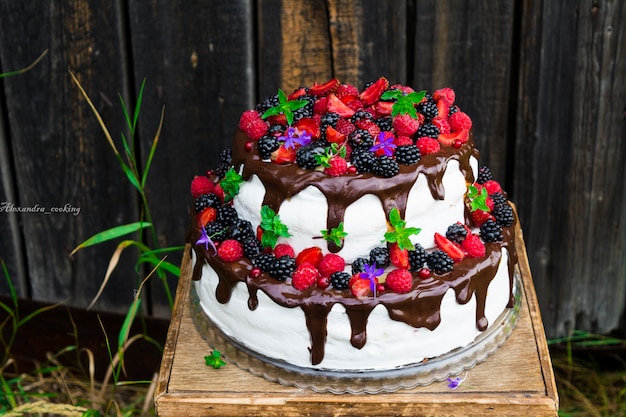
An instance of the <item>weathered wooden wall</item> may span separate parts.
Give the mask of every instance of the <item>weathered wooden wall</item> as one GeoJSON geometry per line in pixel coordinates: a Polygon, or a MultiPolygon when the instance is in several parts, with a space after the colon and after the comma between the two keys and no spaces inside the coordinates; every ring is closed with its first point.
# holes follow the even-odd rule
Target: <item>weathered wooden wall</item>
{"type": "MultiPolygon", "coordinates": [[[[183,243],[187,225],[188,184],[192,177],[217,163],[217,151],[229,145],[240,113],[268,95],[333,77],[359,85],[385,74],[390,80],[430,90],[445,86],[454,88],[465,111],[472,115],[482,160],[504,184],[518,207],[548,335],[557,336],[575,328],[606,333],[626,329],[626,258],[623,254],[626,241],[625,161],[626,41],[622,20],[626,17],[626,6],[620,1],[541,1],[407,0],[403,1],[353,0],[249,0],[180,2],[136,0],[105,1],[55,0],[49,2],[0,0],[0,72],[26,66],[47,48],[48,54],[36,68],[22,75],[2,79],[0,86],[0,201],[23,207],[72,205],[81,209],[79,216],[0,212],[0,251],[21,297],[86,306],[97,291],[115,244],[86,249],[69,258],[71,249],[93,234],[113,226],[136,221],[140,215],[138,198],[124,177],[96,121],[67,73],[71,70],[87,90],[116,140],[125,129],[117,95],[134,101],[144,77],[147,81],[139,126],[140,150],[144,163],[164,105],[165,121],[147,187],[153,219],[163,246],[183,243]]],[[[141,276],[135,272],[133,254],[127,253],[95,308],[125,312],[141,276]]],[[[148,294],[152,313],[163,317],[169,312],[162,284],[153,281],[148,294]]],[[[7,284],[2,279],[0,292],[7,293],[7,284]]]]}

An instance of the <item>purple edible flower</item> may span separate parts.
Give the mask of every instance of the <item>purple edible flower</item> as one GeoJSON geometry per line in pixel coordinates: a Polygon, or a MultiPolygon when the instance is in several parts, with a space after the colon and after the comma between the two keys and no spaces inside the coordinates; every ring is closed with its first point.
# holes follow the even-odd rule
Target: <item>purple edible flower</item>
{"type": "Polygon", "coordinates": [[[362,279],[368,279],[370,283],[370,287],[375,297],[376,297],[376,286],[377,288],[376,278],[384,273],[384,268],[376,268],[376,264],[375,262],[371,265],[365,263],[363,267],[365,272],[361,272],[358,276],[362,279]]]}
{"type": "Polygon", "coordinates": [[[215,253],[217,253],[217,249],[212,241],[206,232],[206,230],[203,226],[201,229],[201,234],[200,238],[196,241],[196,245],[205,244],[206,250],[208,250],[209,246],[210,245],[213,249],[215,253]]]}
{"type": "Polygon", "coordinates": [[[299,129],[290,126],[287,130],[286,135],[278,138],[280,140],[284,141],[285,148],[290,149],[295,149],[296,145],[303,146],[308,145],[311,141],[311,135],[305,130],[300,131],[299,129]]]}
{"type": "Polygon", "coordinates": [[[393,150],[397,147],[393,142],[393,135],[388,135],[383,130],[378,136],[378,141],[379,143],[373,146],[368,150],[371,152],[375,152],[378,150],[382,150],[386,156],[393,156],[393,150]]]}

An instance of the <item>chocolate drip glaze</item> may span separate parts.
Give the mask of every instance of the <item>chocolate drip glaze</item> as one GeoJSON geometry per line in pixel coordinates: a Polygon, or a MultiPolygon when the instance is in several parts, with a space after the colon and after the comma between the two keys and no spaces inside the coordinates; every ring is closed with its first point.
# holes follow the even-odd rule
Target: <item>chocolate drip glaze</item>
{"type": "MultiPolygon", "coordinates": [[[[276,280],[265,273],[254,279],[248,276],[253,264],[246,257],[238,262],[224,263],[201,245],[195,246],[197,260],[193,270],[193,280],[200,280],[203,264],[208,263],[220,277],[215,296],[220,303],[227,303],[236,284],[245,281],[249,292],[248,308],[255,310],[258,304],[257,293],[260,289],[274,302],[286,308],[302,308],[311,340],[311,362],[314,366],[323,360],[327,331],[327,317],[334,304],[341,303],[345,308],[352,330],[350,341],[355,348],[361,349],[367,342],[367,320],[373,309],[381,303],[387,310],[390,318],[416,328],[424,327],[433,331],[439,324],[442,298],[449,289],[453,289],[458,304],[466,304],[472,297],[476,297],[476,327],[483,332],[488,326],[485,311],[487,288],[496,275],[504,247],[509,251],[508,266],[511,290],[508,307],[514,306],[513,283],[513,272],[516,262],[514,227],[504,228],[504,241],[485,244],[487,253],[481,258],[467,258],[456,264],[451,272],[443,275],[432,274],[428,279],[421,279],[415,272],[412,290],[403,294],[389,292],[362,299],[355,298],[348,290],[323,289],[313,286],[302,292],[287,283],[276,280]]],[[[457,160],[468,184],[474,181],[469,158],[478,155],[471,140],[458,149],[446,148],[441,154],[424,156],[418,165],[401,167],[400,173],[392,178],[382,179],[369,174],[330,177],[320,172],[301,169],[295,165],[278,165],[262,162],[256,153],[244,151],[245,136],[240,131],[236,136],[233,151],[233,164],[243,167],[242,177],[247,180],[255,173],[266,187],[264,203],[277,212],[283,201],[295,195],[308,186],[315,186],[326,196],[328,203],[328,229],[336,227],[342,220],[347,206],[367,194],[377,195],[387,214],[395,206],[404,217],[409,192],[421,172],[425,176],[434,199],[443,199],[445,191],[442,185],[442,179],[449,160],[457,160]]],[[[200,237],[200,230],[193,228],[188,240],[193,243],[200,237]]],[[[196,224],[195,214],[192,214],[192,225],[196,224]]]]}

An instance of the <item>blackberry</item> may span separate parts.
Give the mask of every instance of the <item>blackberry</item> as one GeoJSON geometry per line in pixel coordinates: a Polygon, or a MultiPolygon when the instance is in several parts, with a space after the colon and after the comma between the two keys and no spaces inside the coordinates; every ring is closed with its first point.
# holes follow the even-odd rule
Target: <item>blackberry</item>
{"type": "Polygon", "coordinates": [[[386,268],[390,263],[390,258],[388,249],[385,247],[378,247],[371,250],[369,256],[370,254],[370,265],[375,264],[377,268],[386,268]]]}
{"type": "Polygon", "coordinates": [[[376,162],[376,157],[373,153],[366,149],[354,149],[351,155],[351,162],[356,168],[359,173],[367,173],[372,171],[373,167],[376,162]]]}
{"type": "Polygon", "coordinates": [[[268,97],[265,99],[255,107],[255,110],[261,114],[261,115],[270,108],[278,106],[280,104],[277,93],[275,95],[268,97]]]}
{"type": "Polygon", "coordinates": [[[271,153],[279,148],[280,144],[276,137],[268,135],[265,135],[258,140],[257,145],[258,150],[260,155],[262,159],[266,160],[271,158],[271,153]]]}
{"type": "Polygon", "coordinates": [[[351,278],[350,274],[346,272],[336,272],[330,275],[330,283],[332,287],[338,290],[344,290],[349,288],[349,282],[351,278]]]}
{"type": "Polygon", "coordinates": [[[373,118],[372,114],[369,112],[363,109],[358,109],[351,117],[351,121],[354,125],[355,124],[359,121],[366,120],[372,120],[373,118]]]}
{"type": "Polygon", "coordinates": [[[408,252],[410,268],[411,271],[419,271],[423,267],[426,262],[428,256],[426,251],[419,243],[415,245],[415,250],[409,250],[408,252]]]}
{"type": "Polygon", "coordinates": [[[421,113],[427,119],[432,119],[438,116],[438,110],[437,106],[435,102],[430,100],[425,100],[418,104],[416,107],[417,112],[421,113]]]}
{"type": "Polygon", "coordinates": [[[446,238],[455,243],[461,244],[467,235],[467,229],[462,224],[458,223],[454,223],[447,228],[446,234],[446,238]]]}
{"type": "Polygon", "coordinates": [[[507,203],[501,204],[494,207],[493,215],[496,219],[497,223],[502,226],[507,227],[512,225],[514,221],[514,216],[512,207],[507,203]]]}
{"type": "Polygon", "coordinates": [[[453,268],[453,260],[444,252],[442,250],[436,249],[427,256],[427,264],[430,270],[438,274],[444,274],[450,272],[453,268]]]}
{"type": "Polygon", "coordinates": [[[238,214],[234,207],[229,204],[220,206],[217,210],[217,220],[229,225],[235,222],[238,218],[238,214]]]}
{"type": "Polygon", "coordinates": [[[416,138],[427,137],[434,138],[437,139],[440,133],[439,128],[429,122],[420,125],[415,135],[416,138]]]}
{"type": "Polygon", "coordinates": [[[315,100],[312,96],[306,95],[301,96],[296,99],[299,100],[307,101],[306,105],[300,108],[293,111],[294,121],[297,121],[303,118],[309,118],[313,116],[313,109],[315,100]]]}
{"type": "Polygon", "coordinates": [[[268,272],[271,264],[276,258],[273,254],[269,253],[262,253],[257,256],[253,258],[252,257],[252,262],[253,266],[260,268],[263,272],[268,272]]]}
{"type": "Polygon", "coordinates": [[[480,235],[481,239],[485,242],[495,242],[503,240],[502,226],[498,224],[491,219],[486,220],[480,227],[480,235]]]}
{"type": "Polygon", "coordinates": [[[323,133],[325,131],[326,126],[331,126],[335,128],[338,120],[340,119],[340,115],[336,113],[332,112],[329,112],[324,114],[321,118],[320,123],[320,128],[323,133]]]}
{"type": "Polygon", "coordinates": [[[348,142],[354,149],[359,148],[363,148],[368,149],[374,145],[374,139],[369,131],[364,129],[358,129],[358,128],[349,134],[348,138],[348,142]]]}
{"type": "Polygon", "coordinates": [[[479,169],[478,174],[477,183],[481,184],[485,183],[485,182],[493,179],[492,174],[490,170],[487,166],[481,166],[479,169]]]}
{"type": "Polygon", "coordinates": [[[227,238],[228,227],[221,222],[216,220],[217,221],[210,222],[205,226],[205,230],[208,237],[209,237],[214,241],[221,241],[227,238]]]}
{"type": "Polygon", "coordinates": [[[378,126],[381,131],[391,131],[393,128],[393,120],[391,116],[387,116],[379,118],[378,118],[374,120],[374,123],[378,126]]]}
{"type": "Polygon", "coordinates": [[[507,200],[505,196],[503,194],[499,193],[495,193],[491,195],[490,196],[490,197],[494,203],[494,207],[497,206],[505,204],[507,204],[507,200]]]}
{"type": "Polygon", "coordinates": [[[261,253],[263,249],[261,243],[253,236],[248,236],[241,241],[245,256],[252,259],[261,253]]]}
{"type": "Polygon", "coordinates": [[[351,267],[352,274],[354,274],[364,272],[364,265],[369,263],[369,259],[361,257],[355,259],[352,264],[351,267]]]}
{"type": "Polygon", "coordinates": [[[376,175],[386,178],[390,178],[396,175],[399,171],[399,166],[397,161],[393,157],[385,155],[382,155],[376,158],[375,163],[372,168],[372,172],[376,175]]]}
{"type": "Polygon", "coordinates": [[[197,213],[201,213],[205,209],[208,207],[218,208],[221,204],[221,201],[217,195],[213,193],[205,194],[200,196],[196,199],[194,203],[194,207],[197,213]]]}
{"type": "Polygon", "coordinates": [[[276,258],[269,264],[267,272],[270,274],[269,275],[278,280],[283,281],[290,278],[296,267],[295,258],[286,255],[276,258]]]}
{"type": "Polygon", "coordinates": [[[251,224],[249,221],[243,219],[237,218],[232,223],[229,228],[229,234],[230,238],[237,240],[241,243],[248,238],[251,237],[255,238],[255,234],[251,224]]]}
{"type": "Polygon", "coordinates": [[[314,143],[298,148],[296,152],[296,162],[298,166],[305,169],[309,169],[314,170],[319,164],[314,156],[318,155],[322,155],[325,153],[325,149],[321,147],[316,143],[314,143]]]}
{"type": "Polygon", "coordinates": [[[399,164],[408,165],[412,165],[417,163],[420,159],[421,155],[419,149],[416,145],[405,145],[397,147],[395,155],[396,159],[399,164]]]}

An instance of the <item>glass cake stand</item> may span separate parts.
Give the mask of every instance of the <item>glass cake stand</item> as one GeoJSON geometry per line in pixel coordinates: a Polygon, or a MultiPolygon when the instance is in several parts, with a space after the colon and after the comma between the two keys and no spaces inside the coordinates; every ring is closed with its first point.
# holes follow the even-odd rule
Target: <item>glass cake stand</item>
{"type": "Polygon", "coordinates": [[[514,274],[513,286],[515,302],[513,308],[507,308],[490,327],[466,347],[456,349],[448,353],[426,361],[389,370],[359,371],[318,370],[296,366],[262,355],[252,351],[226,335],[213,324],[200,305],[195,285],[191,285],[191,312],[195,326],[204,340],[214,349],[219,350],[229,362],[255,375],[270,381],[303,389],[309,389],[320,393],[349,394],[373,394],[383,392],[392,392],[402,389],[409,389],[430,384],[464,372],[486,360],[488,356],[496,352],[511,334],[518,321],[521,302],[521,276],[517,265],[514,274]]]}

